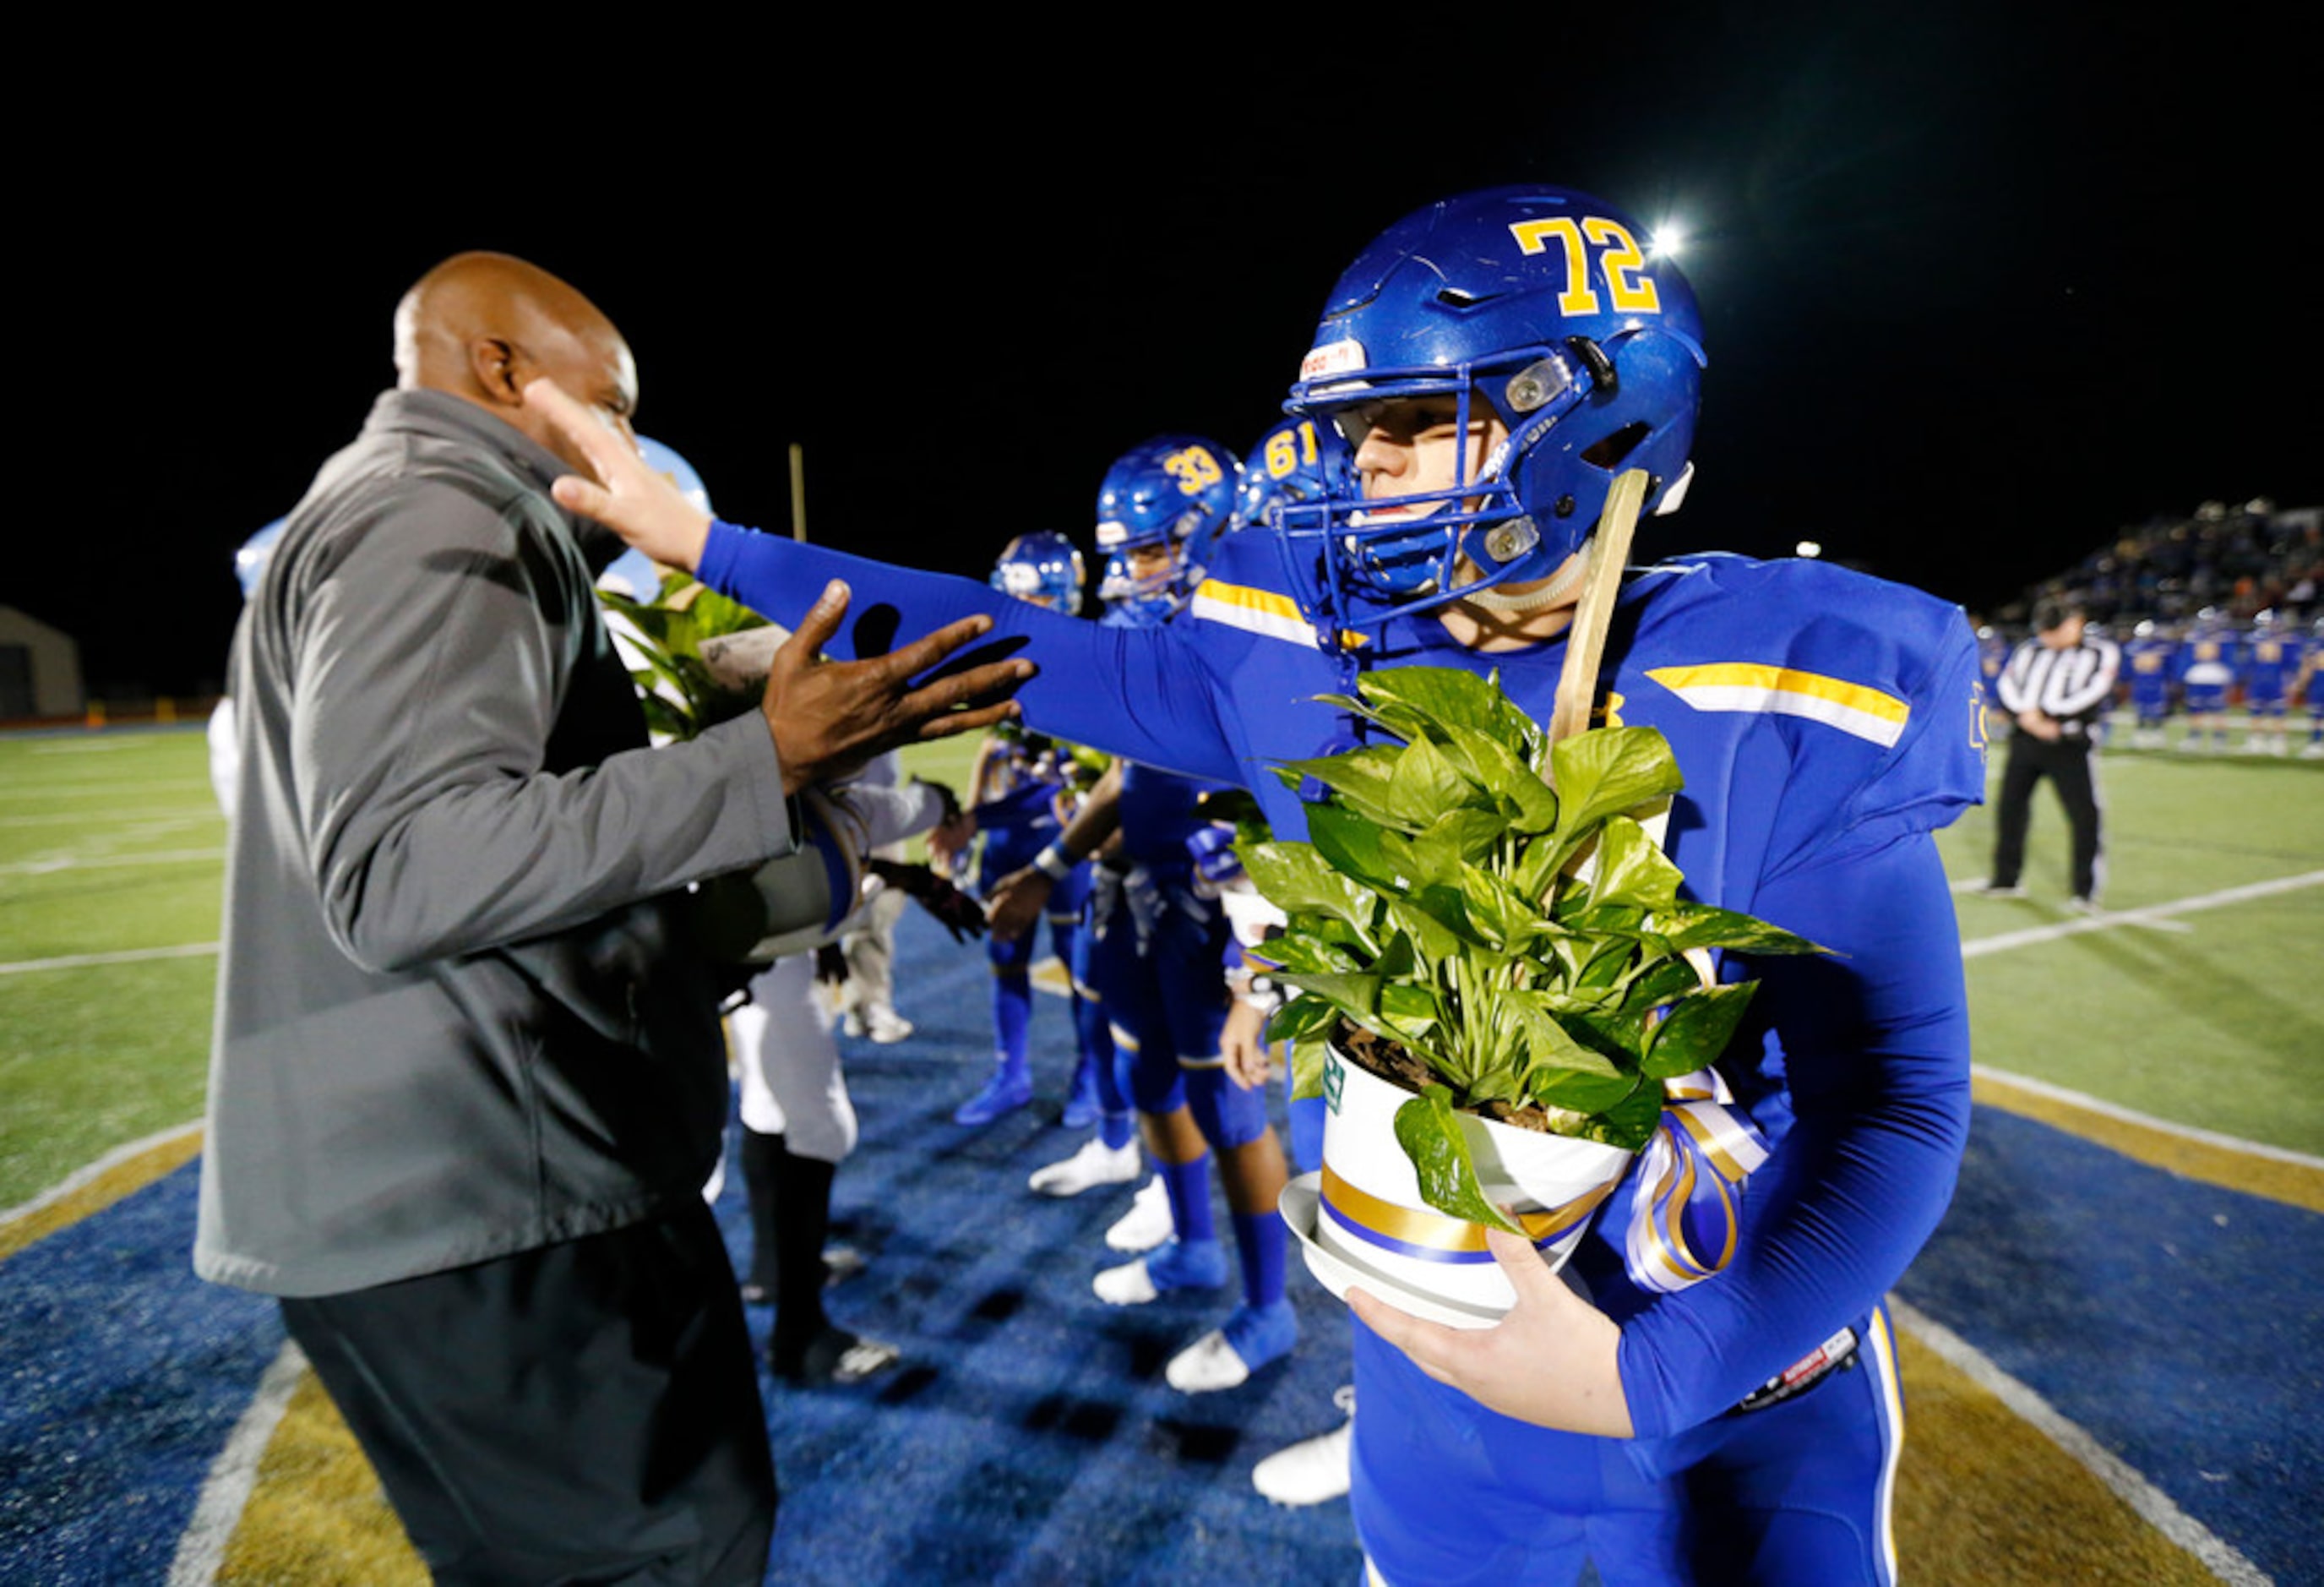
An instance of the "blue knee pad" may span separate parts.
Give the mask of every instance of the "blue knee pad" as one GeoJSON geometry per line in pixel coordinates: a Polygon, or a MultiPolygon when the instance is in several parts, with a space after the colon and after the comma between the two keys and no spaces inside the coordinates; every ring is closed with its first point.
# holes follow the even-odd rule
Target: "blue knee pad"
{"type": "Polygon", "coordinates": [[[1216,1151],[1249,1144],[1263,1136],[1270,1127],[1264,1092],[1258,1086],[1247,1089],[1235,1085],[1222,1064],[1183,1067],[1186,1103],[1205,1141],[1216,1151]]]}

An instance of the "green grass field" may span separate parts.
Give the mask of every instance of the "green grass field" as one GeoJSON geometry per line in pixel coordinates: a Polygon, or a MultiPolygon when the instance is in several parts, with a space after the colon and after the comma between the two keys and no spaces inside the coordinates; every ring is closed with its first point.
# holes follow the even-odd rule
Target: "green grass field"
{"type": "MultiPolygon", "coordinates": [[[[23,1203],[115,1146],[189,1121],[200,1114],[212,992],[225,831],[208,787],[200,733],[116,731],[0,738],[0,1209],[23,1203]]],[[[2315,996],[2324,954],[2324,886],[2311,884],[2206,909],[1987,951],[1978,943],[2065,922],[2064,827],[2046,793],[2038,798],[2026,900],[1960,900],[1979,1060],[2172,1121],[2310,1153],[2324,1152],[2324,1103],[2312,1081],[2316,1055],[2324,1052],[2324,1004],[2315,996]]],[[[2116,911],[2163,908],[2226,890],[2324,872],[2324,763],[2114,753],[2105,762],[2111,867],[2106,902],[2116,911]]],[[[1958,879],[1981,877],[1990,843],[1990,817],[1978,810],[1942,837],[1949,868],[1958,879]]],[[[973,745],[955,741],[910,752],[916,770],[962,786],[973,745]]]]}

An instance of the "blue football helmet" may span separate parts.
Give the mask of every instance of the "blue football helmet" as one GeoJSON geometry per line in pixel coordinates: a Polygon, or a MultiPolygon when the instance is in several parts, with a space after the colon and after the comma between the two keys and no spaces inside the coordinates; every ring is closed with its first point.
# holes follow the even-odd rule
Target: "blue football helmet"
{"type": "Polygon", "coordinates": [[[287,523],[286,516],[272,521],[253,534],[236,551],[235,561],[235,573],[245,601],[254,595],[274,548],[287,523]]]}
{"type": "Polygon", "coordinates": [[[1215,443],[1192,435],[1163,435],[1148,439],[1119,457],[1104,475],[1097,503],[1097,548],[1109,555],[1108,581],[1114,574],[1111,557],[1158,545],[1172,551],[1168,572],[1130,582],[1130,593],[1140,597],[1182,598],[1191,567],[1185,553],[1190,542],[1206,546],[1225,525],[1232,511],[1240,466],[1232,454],[1215,443]]]}
{"type": "Polygon", "coordinates": [[[1230,531],[1277,526],[1284,503],[1317,503],[1334,494],[1346,496],[1361,493],[1352,467],[1352,452],[1337,426],[1326,420],[1293,415],[1277,423],[1263,436],[1244,462],[1228,528],[1230,531]]]}
{"type": "Polygon", "coordinates": [[[1704,358],[1702,323],[1691,289],[1670,261],[1648,256],[1639,227],[1612,206],[1565,188],[1494,189],[1439,202],[1397,221],[1359,256],[1333,291],[1286,411],[1341,422],[1351,447],[1361,447],[1364,403],[1434,396],[1456,398],[1459,431],[1495,416],[1508,433],[1471,473],[1466,451],[1452,487],[1366,503],[1360,475],[1333,487],[1322,506],[1286,505],[1282,547],[1320,632],[1374,626],[1398,613],[1423,611],[1504,583],[1545,580],[1588,540],[1616,475],[1635,467],[1649,474],[1648,511],[1670,512],[1683,493],[1704,358]],[[1367,523],[1367,510],[1402,509],[1389,521],[1367,523]]]}
{"type": "Polygon", "coordinates": [[[1065,535],[1050,531],[1034,531],[1014,537],[1000,554],[990,579],[992,589],[1072,615],[1079,612],[1086,579],[1081,553],[1065,535]]]}

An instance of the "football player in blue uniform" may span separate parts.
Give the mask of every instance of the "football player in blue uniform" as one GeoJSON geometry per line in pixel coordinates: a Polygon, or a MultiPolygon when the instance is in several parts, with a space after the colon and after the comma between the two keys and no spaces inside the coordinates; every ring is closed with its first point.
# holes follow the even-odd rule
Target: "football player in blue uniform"
{"type": "Polygon", "coordinates": [[[2244,748],[2247,752],[2285,755],[2288,750],[2283,720],[2291,690],[2301,676],[2304,646],[2298,632],[2281,622],[2273,610],[2259,612],[2243,645],[2240,659],[2249,722],[2244,748]]]}
{"type": "Polygon", "coordinates": [[[2182,641],[2176,657],[2177,678],[2189,725],[2181,748],[2192,752],[2207,748],[2218,752],[2226,749],[2226,714],[2228,692],[2236,680],[2236,646],[2234,635],[2216,610],[2203,608],[2182,641]]]}
{"type": "MultiPolygon", "coordinates": [[[[1029,863],[1070,821],[1080,794],[1068,774],[1067,752],[1055,742],[1011,724],[991,734],[981,745],[971,774],[968,823],[984,836],[975,874],[978,896],[989,898],[999,881],[1029,863]]],[[[955,1124],[983,1125],[1029,1103],[1035,1094],[1028,1060],[1033,992],[1029,973],[1036,936],[1029,931],[1010,940],[988,935],[995,1048],[994,1071],[982,1089],[954,1111],[955,1124]]],[[[1089,888],[1088,866],[1081,864],[1060,878],[1047,907],[1051,947],[1070,980],[1077,1058],[1062,1121],[1070,1129],[1086,1128],[1101,1116],[1100,1069],[1111,1069],[1113,1056],[1105,1019],[1087,987],[1087,964],[1080,923],[1089,888]]],[[[1048,531],[1016,536],[1003,549],[990,577],[991,587],[1013,598],[1071,616],[1080,609],[1085,581],[1080,551],[1064,536],[1048,531]]]]}
{"type": "MultiPolygon", "coordinates": [[[[223,814],[231,821],[235,813],[235,794],[240,762],[232,697],[221,696],[207,723],[208,763],[214,793],[223,814]]],[[[245,603],[253,598],[275,546],[288,522],[287,517],[270,521],[247,539],[235,554],[235,572],[245,603]]]]}
{"type": "Polygon", "coordinates": [[[2310,718],[2310,739],[2301,753],[2303,759],[2324,759],[2324,615],[2319,615],[2312,623],[2301,669],[2300,687],[2310,718]]]}
{"type": "Polygon", "coordinates": [[[2172,681],[2172,664],[2179,641],[2150,618],[2135,623],[2130,641],[2122,647],[2123,674],[2127,678],[2135,721],[2133,742],[2135,747],[2157,750],[2166,747],[2165,734],[2172,681]]]}
{"type": "MultiPolygon", "coordinates": [[[[1632,573],[1618,599],[1592,699],[1607,721],[1659,728],[1685,774],[1666,840],[1696,899],[1761,916],[1834,952],[1749,963],[1760,990],[1720,1070],[1772,1149],[1733,1204],[1729,1259],[1703,1280],[1674,1289],[1627,1259],[1636,1182],[1618,1189],[1562,1276],[1515,1237],[1488,1236],[1519,1298],[1499,1326],[1471,1333],[1437,1328],[1358,1290],[1352,1510],[1376,1575],[1393,1583],[1572,1580],[1589,1557],[1609,1582],[1727,1578],[1818,1583],[1894,1579],[1888,1511],[1902,1411],[1883,1296],[1935,1226],[1951,1194],[1969,1122],[1968,1018],[1956,924],[1932,832],[1982,797],[1976,646],[1958,607],[1823,562],[1694,556],[1632,573]]],[[[1434,205],[1395,225],[1360,255],[1332,294],[1292,406],[1338,420],[1355,444],[1360,491],[1273,536],[1229,536],[1184,620],[1153,631],[1087,630],[1032,611],[997,613],[981,586],[897,569],[692,517],[613,460],[612,489],[562,480],[558,499],[698,567],[706,580],[780,618],[837,577],[922,623],[984,610],[1044,668],[1020,696],[1028,721],[1134,758],[1250,787],[1279,836],[1303,834],[1305,809],[1272,775],[1277,762],[1343,746],[1361,731],[1319,697],[1363,669],[1420,662],[1495,674],[1522,709],[1549,717],[1586,542],[1618,471],[1649,475],[1648,509],[1668,511],[1684,487],[1704,352],[1691,289],[1618,210],[1580,193],[1546,187],[1490,190],[1434,205]]],[[[577,439],[588,420],[541,389],[577,439]]]]}
{"type": "Polygon", "coordinates": [[[1997,703],[1997,689],[2000,674],[2012,649],[2010,641],[1992,626],[1979,623],[1975,628],[1987,715],[1987,726],[1989,733],[1997,736],[2008,732],[2008,714],[1999,709],[1997,703]]]}
{"type": "MultiPolygon", "coordinates": [[[[1015,880],[1037,898],[1047,875],[1118,830],[1120,880],[1093,913],[1093,976],[1117,1022],[1116,1043],[1130,1052],[1130,1088],[1158,1164],[1173,1232],[1156,1250],[1095,1276],[1093,1291],[1111,1305],[1147,1304],[1168,1290],[1212,1288],[1225,1280],[1225,1262],[1210,1206],[1210,1165],[1214,1156],[1229,1204],[1244,1298],[1228,1319],[1171,1359],[1165,1378],[1186,1393],[1231,1389],[1294,1349],[1299,1331],[1285,1290],[1287,1242],[1277,1204],[1286,1169],[1260,1092],[1240,1084],[1229,1070],[1222,1039],[1230,1003],[1222,966],[1231,935],[1223,908],[1199,873],[1194,844],[1211,826],[1199,803],[1216,784],[1125,760],[1043,866],[1015,880]]],[[[1190,555],[1213,555],[1232,517],[1238,466],[1231,453],[1196,437],[1167,435],[1136,447],[1111,467],[1098,499],[1098,542],[1122,558],[1128,575],[1104,624],[1134,632],[1155,630],[1182,605],[1190,555]]],[[[1014,924],[1006,907],[995,909],[995,935],[1007,935],[1014,924]]]]}

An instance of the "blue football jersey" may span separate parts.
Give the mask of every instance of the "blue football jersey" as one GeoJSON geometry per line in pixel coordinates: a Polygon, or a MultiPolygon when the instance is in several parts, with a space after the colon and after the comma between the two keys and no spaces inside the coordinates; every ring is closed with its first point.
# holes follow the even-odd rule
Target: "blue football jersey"
{"type": "Polygon", "coordinates": [[[2189,711],[2208,712],[2222,709],[2228,687],[2236,681],[2236,647],[2232,635],[2223,629],[2209,628],[2189,634],[2180,647],[2175,666],[2184,694],[2184,702],[2189,711]]]}
{"type": "Polygon", "coordinates": [[[1056,837],[1072,814],[1072,793],[1038,750],[1019,734],[998,734],[993,736],[983,761],[981,786],[972,790],[974,817],[983,840],[977,872],[979,890],[988,890],[1003,877],[1030,863],[1033,856],[1056,837]]]}
{"type": "MultiPolygon", "coordinates": [[[[1969,1118],[1967,1005],[1950,897],[1929,834],[1983,798],[1984,774],[1978,649],[1960,610],[1921,593],[1812,560],[1765,562],[1713,554],[1634,572],[1618,599],[1598,686],[1609,722],[1660,728],[1686,777],[1665,839],[1695,898],[1761,916],[1836,951],[1834,957],[1750,964],[1762,987],[1720,1070],[1777,1150],[1748,1184],[1736,1259],[1716,1278],[1674,1294],[1646,1293],[1623,1270],[1626,1194],[1611,1202],[1574,1260],[1596,1303],[1623,1324],[1620,1369],[1637,1434],[1652,1441],[1710,1421],[1849,1323],[1861,1323],[1933,1229],[1950,1195],[1969,1118]]],[[[717,524],[698,570],[706,582],[780,621],[796,622],[830,577],[849,582],[859,611],[891,605],[912,634],[980,611],[1043,668],[1017,696],[1034,727],[1143,762],[1249,788],[1280,836],[1305,835],[1304,808],[1273,772],[1280,763],[1349,747],[1355,725],[1315,697],[1345,689],[1342,668],[1429,664],[1495,673],[1518,706],[1546,721],[1565,650],[1563,641],[1489,654],[1466,650],[1429,617],[1392,621],[1356,649],[1327,653],[1290,594],[1270,535],[1229,536],[1179,622],[1150,630],[1103,629],[1010,601],[972,581],[911,572],[717,524]]],[[[1545,1435],[1448,1394],[1390,1351],[1382,1394],[1409,1398],[1411,1415],[1454,1421],[1521,1468],[1545,1435]]],[[[1359,1417],[1359,1482],[1393,1480],[1366,1467],[1359,1417]]]]}
{"type": "Polygon", "coordinates": [[[2163,715],[2173,678],[2172,661],[2180,648],[2176,641],[2158,635],[2133,639],[2123,647],[2123,673],[2128,681],[2134,704],[2142,718],[2163,715]]]}
{"type": "Polygon", "coordinates": [[[2240,657],[2248,705],[2280,710],[2300,673],[2304,649],[2301,637],[2295,633],[2273,631],[2255,632],[2244,643],[2240,657]]]}

